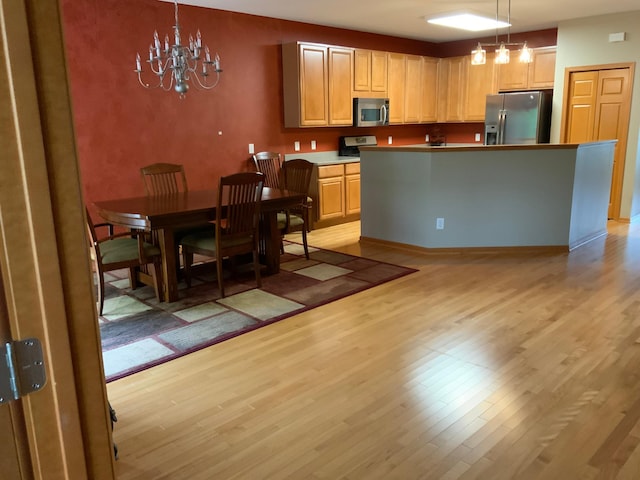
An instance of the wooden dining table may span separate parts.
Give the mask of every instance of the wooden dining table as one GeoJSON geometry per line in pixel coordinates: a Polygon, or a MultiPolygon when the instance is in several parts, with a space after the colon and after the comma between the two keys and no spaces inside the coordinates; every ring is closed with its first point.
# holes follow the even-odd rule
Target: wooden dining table
{"type": "MultiPolygon", "coordinates": [[[[108,223],[129,229],[135,229],[153,233],[162,254],[163,286],[163,299],[168,302],[178,301],[178,261],[176,254],[175,232],[186,228],[200,226],[216,219],[217,190],[211,189],[150,196],[145,196],[98,201],[94,202],[98,214],[108,223]]],[[[305,199],[305,195],[280,189],[264,187],[261,202],[261,262],[266,266],[266,274],[278,273],[280,265],[280,256],[281,234],[277,226],[277,212],[300,203],[305,199]]]]}

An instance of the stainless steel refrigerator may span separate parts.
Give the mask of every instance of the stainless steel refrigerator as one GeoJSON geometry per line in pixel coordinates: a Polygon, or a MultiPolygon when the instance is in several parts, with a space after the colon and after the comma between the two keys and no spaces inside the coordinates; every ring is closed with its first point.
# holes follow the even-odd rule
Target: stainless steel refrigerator
{"type": "Polygon", "coordinates": [[[549,143],[550,134],[551,106],[552,94],[546,91],[530,91],[526,92],[512,92],[493,95],[487,95],[485,121],[485,145],[508,144],[526,144],[549,143]]]}

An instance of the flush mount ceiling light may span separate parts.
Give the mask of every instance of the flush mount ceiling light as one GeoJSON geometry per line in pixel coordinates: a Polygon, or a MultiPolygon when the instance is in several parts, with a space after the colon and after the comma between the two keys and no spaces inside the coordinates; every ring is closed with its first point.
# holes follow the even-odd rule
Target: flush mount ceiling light
{"type": "Polygon", "coordinates": [[[471,14],[459,14],[439,18],[427,19],[427,22],[432,24],[471,31],[478,31],[491,30],[508,26],[508,23],[506,23],[497,19],[492,19],[471,14]]]}
{"type": "Polygon", "coordinates": [[[175,22],[173,27],[175,44],[169,45],[169,36],[165,35],[163,47],[160,41],[157,31],[154,32],[153,42],[149,47],[149,59],[144,61],[149,64],[150,71],[157,76],[157,83],[153,85],[143,82],[141,75],[143,73],[140,54],[136,55],[136,67],[135,72],[141,85],[146,88],[161,88],[167,92],[173,88],[183,99],[189,88],[189,83],[193,84],[196,88],[208,90],[214,88],[219,82],[221,70],[218,53],[212,60],[211,54],[207,45],[202,48],[202,41],[199,29],[194,40],[190,34],[189,39],[189,45],[182,45],[180,29],[178,18],[178,2],[174,0],[175,22]],[[214,73],[213,81],[209,78],[214,73]]]}
{"type": "MultiPolygon", "coordinates": [[[[532,50],[527,46],[527,42],[521,43],[515,43],[510,41],[510,16],[511,0],[509,0],[508,4],[507,21],[505,26],[508,28],[506,41],[498,42],[498,29],[501,27],[496,27],[496,36],[495,43],[478,43],[477,48],[471,52],[471,65],[482,65],[486,63],[486,50],[482,47],[490,47],[495,48],[495,58],[494,60],[496,64],[508,64],[510,60],[510,55],[509,46],[516,47],[521,46],[519,61],[523,63],[528,63],[532,62],[533,58],[532,50]]],[[[498,23],[499,13],[499,0],[496,0],[496,24],[498,23]]]]}

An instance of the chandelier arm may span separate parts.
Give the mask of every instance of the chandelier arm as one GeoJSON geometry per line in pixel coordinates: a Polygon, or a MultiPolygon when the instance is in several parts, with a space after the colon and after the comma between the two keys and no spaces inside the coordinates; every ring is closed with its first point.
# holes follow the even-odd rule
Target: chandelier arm
{"type": "Polygon", "coordinates": [[[216,75],[216,80],[214,84],[209,85],[205,82],[204,84],[202,81],[197,73],[198,72],[193,72],[194,74],[192,78],[195,79],[194,84],[198,88],[206,90],[208,90],[212,89],[217,86],[218,83],[220,79],[220,73],[219,71],[215,71],[216,75]]]}

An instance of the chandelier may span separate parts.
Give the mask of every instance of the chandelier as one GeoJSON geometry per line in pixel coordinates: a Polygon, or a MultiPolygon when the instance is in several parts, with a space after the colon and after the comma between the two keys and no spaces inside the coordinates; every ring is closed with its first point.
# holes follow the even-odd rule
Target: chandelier
{"type": "Polygon", "coordinates": [[[205,45],[203,52],[201,34],[198,29],[195,39],[189,34],[189,46],[182,45],[181,40],[180,28],[178,20],[178,2],[174,0],[175,12],[175,25],[173,26],[175,43],[170,46],[168,34],[164,39],[164,45],[161,44],[157,31],[153,34],[153,42],[149,47],[149,59],[144,61],[149,64],[150,71],[157,76],[157,82],[153,85],[146,83],[142,80],[142,67],[140,53],[136,54],[136,71],[139,82],[144,88],[161,88],[167,92],[173,88],[183,99],[189,88],[189,82],[199,89],[208,90],[214,88],[219,82],[221,70],[220,65],[220,59],[217,52],[212,60],[209,48],[205,45]]]}
{"type": "MultiPolygon", "coordinates": [[[[515,43],[510,41],[510,14],[511,0],[508,1],[507,29],[507,37],[506,42],[498,42],[498,28],[496,28],[496,36],[495,43],[478,43],[477,48],[471,52],[471,65],[482,65],[486,63],[486,50],[482,47],[489,47],[496,48],[494,60],[496,64],[508,64],[510,60],[510,51],[508,47],[522,47],[520,51],[519,61],[523,63],[531,63],[533,59],[532,50],[527,46],[527,42],[521,43],[515,43]]],[[[499,0],[496,0],[496,23],[498,23],[499,7],[499,0]]]]}

